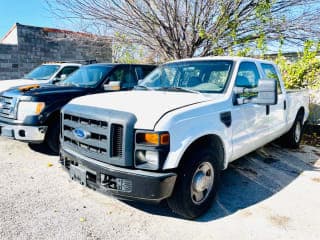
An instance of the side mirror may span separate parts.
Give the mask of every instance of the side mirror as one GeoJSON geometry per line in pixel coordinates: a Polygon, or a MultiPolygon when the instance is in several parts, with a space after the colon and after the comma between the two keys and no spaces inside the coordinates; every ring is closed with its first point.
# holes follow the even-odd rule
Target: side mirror
{"type": "Polygon", "coordinates": [[[65,80],[67,78],[67,74],[62,74],[59,79],[61,80],[59,81],[65,80]]]}
{"type": "Polygon", "coordinates": [[[111,81],[107,84],[106,84],[103,86],[105,91],[119,91],[121,89],[120,84],[120,82],[118,81],[111,81]]]}
{"type": "Polygon", "coordinates": [[[277,104],[278,100],[277,85],[277,81],[273,79],[261,79],[259,82],[257,90],[258,90],[258,94],[257,98],[253,99],[253,101],[251,102],[261,105],[273,105],[277,104]]]}
{"type": "Polygon", "coordinates": [[[244,94],[248,95],[248,97],[237,97],[235,100],[237,105],[243,104],[246,103],[253,103],[261,105],[273,105],[277,104],[278,97],[277,88],[277,81],[273,79],[260,79],[259,82],[258,87],[254,88],[249,88],[236,86],[234,89],[234,93],[238,96],[244,94]]]}

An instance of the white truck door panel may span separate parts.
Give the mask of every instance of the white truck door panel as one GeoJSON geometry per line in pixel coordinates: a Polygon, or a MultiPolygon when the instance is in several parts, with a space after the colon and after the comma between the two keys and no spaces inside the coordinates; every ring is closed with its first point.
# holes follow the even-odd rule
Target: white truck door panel
{"type": "Polygon", "coordinates": [[[278,104],[269,106],[268,123],[269,129],[267,139],[268,137],[268,141],[271,141],[278,137],[279,137],[285,132],[286,128],[286,115],[287,117],[286,110],[287,106],[286,97],[285,93],[280,83],[280,79],[279,77],[280,75],[272,64],[268,63],[261,63],[262,73],[263,71],[264,78],[271,79],[276,79],[278,84],[278,104]]]}
{"type": "MultiPolygon", "coordinates": [[[[242,103],[244,104],[234,105],[232,113],[232,117],[233,121],[232,126],[232,137],[233,149],[232,160],[236,159],[250,152],[259,147],[265,143],[265,137],[268,130],[268,119],[266,115],[266,107],[257,104],[249,103],[242,103]]],[[[240,63],[239,68],[235,82],[235,87],[250,88],[255,88],[258,86],[258,82],[261,77],[257,67],[254,62],[245,61],[245,62],[240,63]]],[[[239,95],[238,97],[249,98],[254,98],[256,94],[244,94],[239,95]]]]}
{"type": "Polygon", "coordinates": [[[232,133],[233,153],[232,158],[233,160],[238,158],[262,145],[263,145],[263,136],[265,135],[266,127],[266,113],[265,106],[261,106],[256,104],[249,103],[235,106],[232,112],[233,123],[232,121],[232,133]]]}

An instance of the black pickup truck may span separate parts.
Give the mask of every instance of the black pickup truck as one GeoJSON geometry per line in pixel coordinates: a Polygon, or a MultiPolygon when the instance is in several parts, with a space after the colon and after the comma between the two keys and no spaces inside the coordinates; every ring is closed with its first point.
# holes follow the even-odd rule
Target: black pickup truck
{"type": "Polygon", "coordinates": [[[142,79],[157,66],[152,65],[132,64],[105,64],[102,63],[83,66],[63,81],[53,84],[38,84],[16,87],[0,93],[0,135],[17,140],[28,142],[37,143],[45,142],[53,152],[59,153],[59,142],[60,122],[59,117],[61,108],[73,98],[89,94],[93,94],[111,91],[126,90],[130,90],[137,84],[138,80],[142,79]]]}

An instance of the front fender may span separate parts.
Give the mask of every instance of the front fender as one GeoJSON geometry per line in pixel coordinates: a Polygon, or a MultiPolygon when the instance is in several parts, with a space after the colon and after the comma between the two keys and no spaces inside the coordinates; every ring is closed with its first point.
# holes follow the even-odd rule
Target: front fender
{"type": "Polygon", "coordinates": [[[218,136],[223,144],[225,158],[223,159],[224,163],[224,168],[226,168],[231,157],[232,153],[232,145],[231,141],[232,131],[231,127],[226,127],[220,120],[220,114],[216,113],[211,114],[204,115],[195,118],[191,118],[180,121],[173,121],[176,123],[169,127],[170,139],[170,151],[166,160],[163,167],[164,170],[177,168],[183,156],[186,151],[195,141],[204,136],[210,135],[214,135],[218,136]]]}

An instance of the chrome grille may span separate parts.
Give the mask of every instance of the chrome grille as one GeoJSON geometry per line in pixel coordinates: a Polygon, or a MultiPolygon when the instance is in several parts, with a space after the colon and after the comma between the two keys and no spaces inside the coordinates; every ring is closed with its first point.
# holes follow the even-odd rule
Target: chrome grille
{"type": "Polygon", "coordinates": [[[0,96],[0,117],[8,118],[13,119],[16,117],[15,111],[16,99],[17,98],[5,96],[0,96]]]}

